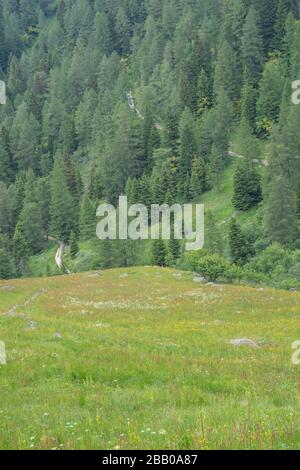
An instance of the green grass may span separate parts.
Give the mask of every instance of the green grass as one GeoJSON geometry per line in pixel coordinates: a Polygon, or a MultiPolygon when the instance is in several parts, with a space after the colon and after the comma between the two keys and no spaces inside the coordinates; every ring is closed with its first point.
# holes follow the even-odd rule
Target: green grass
{"type": "Polygon", "coordinates": [[[45,277],[55,275],[59,275],[60,273],[59,269],[56,266],[55,261],[55,256],[57,249],[57,245],[54,241],[48,244],[48,248],[40,254],[30,257],[28,270],[29,272],[29,276],[36,277],[45,277]]]}
{"type": "Polygon", "coordinates": [[[233,195],[233,184],[235,171],[241,160],[234,158],[230,158],[230,162],[223,172],[222,177],[222,181],[220,190],[213,189],[205,193],[201,198],[201,202],[205,204],[205,209],[211,211],[215,220],[219,225],[224,226],[224,231],[227,238],[228,225],[233,216],[235,216],[241,225],[250,224],[255,220],[257,209],[256,207],[244,213],[236,211],[232,203],[233,195]]]}
{"type": "Polygon", "coordinates": [[[299,368],[291,363],[292,343],[299,338],[299,293],[229,286],[204,286],[194,283],[192,274],[152,267],[110,271],[59,277],[0,282],[0,339],[6,343],[8,364],[0,367],[1,398],[0,407],[0,449],[9,449],[284,449],[300,449],[299,388],[299,368]],[[229,344],[230,340],[243,337],[252,339],[260,344],[258,349],[235,348],[229,344]],[[21,305],[31,298],[33,302],[12,310],[15,305],[21,305]]]}

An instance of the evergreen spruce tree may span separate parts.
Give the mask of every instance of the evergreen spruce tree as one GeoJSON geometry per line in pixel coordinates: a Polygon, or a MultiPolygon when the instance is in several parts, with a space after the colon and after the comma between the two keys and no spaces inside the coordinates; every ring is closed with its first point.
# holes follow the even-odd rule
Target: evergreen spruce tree
{"type": "Polygon", "coordinates": [[[100,247],[101,261],[101,268],[106,269],[114,267],[117,265],[116,260],[116,241],[112,240],[103,240],[105,241],[101,241],[100,247]]]}
{"type": "Polygon", "coordinates": [[[197,138],[202,158],[206,165],[209,161],[210,157],[213,143],[213,137],[215,126],[215,122],[216,116],[214,107],[210,110],[206,110],[203,114],[201,118],[198,122],[197,134],[197,138]]]}
{"type": "Polygon", "coordinates": [[[282,101],[282,96],[284,88],[284,78],[281,67],[282,67],[281,63],[277,60],[272,60],[266,64],[260,86],[259,95],[257,103],[257,126],[258,130],[263,137],[270,134],[272,129],[272,125],[278,121],[280,112],[280,108],[282,101]]]}
{"type": "Polygon", "coordinates": [[[204,69],[202,69],[199,76],[198,80],[197,93],[197,112],[198,116],[201,116],[206,109],[211,107],[213,102],[213,96],[211,82],[211,78],[206,72],[204,69]]]}
{"type": "Polygon", "coordinates": [[[248,72],[247,68],[245,68],[244,73],[244,82],[241,93],[241,103],[240,101],[241,109],[241,121],[244,120],[249,123],[252,132],[256,131],[256,104],[258,96],[258,92],[256,86],[252,82],[252,80],[248,72]]]}
{"type": "Polygon", "coordinates": [[[271,45],[273,37],[276,18],[277,1],[271,0],[264,0],[263,2],[260,0],[252,0],[253,5],[255,9],[259,16],[259,26],[263,41],[263,46],[265,55],[266,57],[271,45]]]}
{"type": "Polygon", "coordinates": [[[164,119],[165,123],[164,143],[165,147],[170,148],[171,152],[174,157],[178,157],[179,153],[179,144],[180,140],[179,129],[179,119],[177,114],[170,106],[167,107],[164,119]]]}
{"type": "Polygon", "coordinates": [[[242,46],[243,64],[247,69],[250,79],[253,83],[257,83],[260,77],[262,71],[263,61],[263,46],[258,24],[259,19],[256,10],[252,5],[249,10],[244,27],[243,31],[242,46]]]}
{"type": "Polygon", "coordinates": [[[22,94],[25,90],[24,78],[23,78],[19,62],[16,56],[14,54],[10,60],[8,74],[8,89],[11,94],[15,97],[19,94],[22,94]]]}
{"type": "MultiPolygon", "coordinates": [[[[299,189],[299,173],[300,175],[299,163],[295,158],[299,148],[297,142],[299,138],[297,132],[295,135],[291,128],[296,129],[296,123],[292,123],[289,118],[287,126],[284,130],[274,127],[270,146],[270,150],[269,165],[267,171],[265,186],[264,227],[267,240],[285,245],[290,245],[298,238],[298,215],[297,192],[299,189]]],[[[299,108],[295,106],[291,110],[299,108]]]]}
{"type": "Polygon", "coordinates": [[[221,190],[221,175],[225,165],[224,163],[224,159],[221,151],[218,146],[214,144],[212,148],[209,165],[209,180],[212,187],[216,188],[217,192],[221,190]]]}
{"type": "Polygon", "coordinates": [[[194,132],[194,120],[192,115],[190,111],[186,108],[181,118],[180,123],[180,147],[179,170],[179,193],[184,194],[187,187],[189,189],[189,185],[187,186],[187,182],[191,175],[193,159],[196,153],[197,149],[197,145],[194,132]]]}
{"type": "Polygon", "coordinates": [[[260,150],[259,141],[252,132],[253,132],[252,128],[249,122],[245,117],[241,117],[240,123],[237,135],[237,144],[242,157],[245,162],[249,168],[253,168],[257,164],[259,163],[260,159],[260,150]]]}
{"type": "Polygon", "coordinates": [[[221,88],[218,96],[217,105],[213,115],[213,123],[214,127],[212,133],[213,144],[212,146],[209,164],[209,176],[211,184],[219,191],[221,186],[221,173],[228,161],[229,146],[230,142],[229,141],[233,120],[233,109],[232,104],[223,88],[221,88]]]}
{"type": "Polygon", "coordinates": [[[50,220],[50,201],[51,197],[50,188],[50,182],[49,177],[44,177],[38,179],[36,191],[37,199],[39,202],[40,213],[42,222],[43,233],[47,239],[49,234],[50,220]]]}
{"type": "Polygon", "coordinates": [[[70,236],[70,242],[69,240],[70,250],[70,254],[72,259],[75,259],[77,255],[79,252],[79,248],[77,240],[77,236],[76,236],[75,232],[72,232],[70,236]]]}
{"type": "Polygon", "coordinates": [[[11,250],[11,244],[10,239],[5,235],[1,235],[0,233],[0,279],[4,279],[5,280],[10,278],[14,276],[15,274],[15,269],[12,255],[11,250]]]}
{"type": "Polygon", "coordinates": [[[285,25],[285,34],[283,38],[282,44],[282,48],[283,58],[284,64],[288,72],[293,76],[295,76],[294,73],[298,71],[299,65],[299,59],[300,55],[297,44],[299,44],[300,29],[297,24],[294,14],[290,12],[287,17],[285,25]],[[296,71],[294,68],[295,65],[296,71]]]}
{"type": "MultiPolygon", "coordinates": [[[[163,204],[165,201],[166,193],[166,189],[164,185],[164,180],[161,174],[153,174],[151,180],[153,203],[158,204],[163,204]]],[[[183,190],[185,188],[182,188],[182,192],[183,190]]]]}
{"type": "Polygon", "coordinates": [[[291,187],[289,179],[281,173],[272,177],[268,185],[265,208],[265,218],[264,222],[267,239],[271,242],[276,242],[285,245],[290,245],[297,239],[298,233],[297,210],[297,196],[295,191],[291,187]]]}
{"type": "Polygon", "coordinates": [[[197,109],[197,84],[198,78],[197,73],[195,69],[195,64],[189,60],[183,66],[181,73],[180,87],[181,99],[183,106],[190,109],[194,113],[197,109]]]}
{"type": "Polygon", "coordinates": [[[291,4],[291,0],[278,0],[276,16],[276,19],[274,27],[274,34],[272,42],[273,49],[278,50],[282,50],[283,46],[283,41],[286,30],[286,22],[290,9],[291,4]]]}
{"type": "Polygon", "coordinates": [[[13,181],[14,171],[15,169],[9,146],[8,136],[6,131],[3,125],[0,129],[0,176],[1,180],[7,183],[13,181]]]}
{"type": "Polygon", "coordinates": [[[40,198],[40,194],[38,191],[38,183],[36,178],[31,169],[28,171],[26,181],[24,201],[23,207],[18,221],[21,223],[24,235],[26,239],[31,255],[41,251],[44,245],[44,241],[46,234],[44,231],[44,226],[42,216],[42,201],[40,198]]]}
{"type": "Polygon", "coordinates": [[[90,174],[90,178],[87,192],[88,192],[89,197],[92,201],[99,202],[103,196],[103,187],[101,174],[99,169],[94,165],[93,166],[90,174]]]}
{"type": "Polygon", "coordinates": [[[149,210],[153,201],[153,197],[152,190],[150,182],[150,177],[146,174],[145,173],[139,181],[139,189],[140,193],[139,196],[139,203],[144,204],[149,210]]]}
{"type": "Polygon", "coordinates": [[[75,202],[79,204],[79,202],[81,194],[81,184],[80,175],[76,169],[74,164],[73,163],[69,154],[66,150],[64,153],[63,159],[64,163],[64,172],[66,177],[66,181],[70,192],[75,202]]]}
{"type": "Polygon", "coordinates": [[[11,193],[14,213],[14,218],[15,226],[23,208],[24,202],[25,193],[26,177],[26,173],[24,172],[20,172],[22,173],[19,173],[14,184],[9,187],[9,192],[11,193]]]}
{"type": "Polygon", "coordinates": [[[176,261],[179,259],[180,255],[181,249],[180,241],[175,238],[174,235],[173,235],[170,240],[168,246],[168,252],[171,257],[171,258],[176,265],[176,261]]]}
{"type": "Polygon", "coordinates": [[[20,170],[27,170],[30,168],[37,172],[40,164],[39,159],[39,148],[40,126],[37,120],[33,114],[29,112],[26,104],[24,101],[18,108],[11,127],[10,136],[11,148],[14,154],[14,158],[17,165],[20,170]]]}
{"type": "Polygon", "coordinates": [[[261,178],[257,171],[253,167],[251,168],[245,163],[239,165],[235,173],[234,182],[234,189],[233,204],[236,209],[242,211],[246,211],[255,205],[262,201],[262,197],[261,178]]]}
{"type": "Polygon", "coordinates": [[[3,23],[3,13],[1,10],[0,17],[0,69],[5,70],[7,63],[7,50],[5,42],[5,37],[3,23]]]}
{"type": "Polygon", "coordinates": [[[121,54],[119,55],[124,55],[129,52],[130,48],[131,25],[125,11],[123,7],[120,7],[117,12],[115,19],[115,46],[116,50],[121,54]]]}
{"type": "Polygon", "coordinates": [[[27,242],[24,232],[23,228],[20,223],[16,227],[13,239],[13,254],[17,273],[20,277],[25,274],[27,270],[28,262],[30,253],[30,249],[27,242]]]}
{"type": "Polygon", "coordinates": [[[195,157],[193,161],[192,170],[191,180],[190,185],[190,193],[192,198],[195,199],[205,192],[205,171],[204,164],[201,158],[197,157],[195,157]]]}
{"type": "Polygon", "coordinates": [[[162,267],[166,266],[166,259],[167,253],[165,243],[163,240],[159,239],[160,240],[154,240],[152,243],[152,252],[151,250],[152,258],[152,264],[158,266],[162,267]]]}
{"type": "Polygon", "coordinates": [[[13,273],[10,256],[5,249],[1,248],[1,245],[0,248],[0,279],[8,280],[11,277],[13,273]]]}
{"type": "Polygon", "coordinates": [[[143,137],[143,141],[146,165],[145,166],[145,170],[149,172],[153,165],[152,161],[154,150],[160,146],[160,137],[158,131],[155,127],[155,123],[150,110],[147,107],[146,115],[144,121],[143,137]]]}
{"type": "Polygon", "coordinates": [[[14,211],[13,202],[11,199],[11,195],[9,190],[4,183],[0,181],[0,238],[2,234],[3,235],[11,236],[13,231],[14,221],[14,211]]]}
{"type": "Polygon", "coordinates": [[[224,242],[220,231],[214,220],[212,212],[208,210],[205,217],[205,249],[208,253],[212,254],[216,254],[222,256],[224,255],[224,242]]]}
{"type": "Polygon", "coordinates": [[[183,189],[182,193],[183,197],[186,202],[190,201],[191,197],[190,189],[191,187],[191,177],[190,175],[186,175],[186,177],[185,181],[183,185],[183,189]]]}
{"type": "MultiPolygon", "coordinates": [[[[291,184],[293,190],[297,192],[298,206],[298,213],[300,217],[300,162],[298,157],[299,153],[300,137],[299,130],[300,106],[291,106],[286,116],[286,119],[282,126],[278,131],[281,144],[275,151],[281,162],[281,167],[285,172],[291,184]]],[[[273,132],[273,139],[276,132],[275,129],[273,132]]]]}
{"type": "Polygon", "coordinates": [[[93,27],[92,34],[90,39],[93,52],[95,53],[99,51],[105,55],[110,56],[112,46],[111,41],[111,32],[107,15],[104,11],[97,11],[94,21],[93,27]]]}
{"type": "Polygon", "coordinates": [[[81,205],[80,214],[80,236],[81,240],[87,240],[95,238],[96,230],[96,211],[89,197],[88,193],[86,193],[83,198],[81,205]]]}
{"type": "Polygon", "coordinates": [[[242,231],[240,227],[234,218],[230,226],[229,237],[229,241],[230,253],[232,261],[236,264],[241,265],[245,264],[254,253],[253,248],[242,231]]]}
{"type": "Polygon", "coordinates": [[[57,158],[55,162],[50,184],[51,186],[51,202],[50,206],[51,220],[51,227],[52,235],[55,236],[65,242],[68,242],[71,232],[77,232],[78,221],[76,219],[76,206],[73,198],[68,186],[67,179],[65,175],[64,166],[60,158],[57,158]]]}
{"type": "Polygon", "coordinates": [[[243,26],[245,22],[246,12],[247,12],[246,3],[244,0],[231,0],[226,6],[224,13],[224,22],[222,26],[223,33],[223,37],[231,46],[236,56],[237,62],[240,67],[241,61],[241,42],[243,30],[243,26]]]}
{"type": "Polygon", "coordinates": [[[238,66],[236,54],[228,42],[225,40],[220,46],[215,69],[214,84],[214,93],[218,98],[224,89],[228,97],[232,101],[236,101],[239,99],[240,91],[240,85],[241,79],[238,66]]]}

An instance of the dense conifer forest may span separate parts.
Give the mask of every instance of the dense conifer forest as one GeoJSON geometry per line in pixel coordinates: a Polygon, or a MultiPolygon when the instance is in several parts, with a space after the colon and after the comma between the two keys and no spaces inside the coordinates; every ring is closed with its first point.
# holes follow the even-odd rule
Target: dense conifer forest
{"type": "MultiPolygon", "coordinates": [[[[6,82],[7,104],[0,107],[0,279],[42,274],[34,271],[32,260],[47,258],[52,237],[67,244],[66,262],[76,271],[143,264],[178,266],[199,271],[212,281],[223,275],[229,281],[266,282],[279,287],[300,288],[300,106],[292,103],[293,83],[300,79],[300,0],[0,0],[0,79],[6,82]],[[231,213],[222,215],[216,203],[206,208],[206,248],[198,253],[186,254],[177,240],[149,242],[101,241],[96,239],[96,208],[101,200],[116,204],[120,194],[127,194],[130,203],[156,204],[206,201],[207,197],[230,199],[231,213]]],[[[44,275],[51,274],[50,260],[46,262],[44,275]]]]}

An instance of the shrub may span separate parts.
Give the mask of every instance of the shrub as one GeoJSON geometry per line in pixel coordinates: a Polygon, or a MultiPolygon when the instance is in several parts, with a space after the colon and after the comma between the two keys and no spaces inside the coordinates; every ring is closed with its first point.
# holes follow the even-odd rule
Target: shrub
{"type": "Polygon", "coordinates": [[[197,267],[200,260],[207,256],[208,256],[208,252],[204,250],[199,250],[201,251],[194,251],[186,253],[185,252],[184,259],[182,265],[184,268],[190,270],[194,272],[197,272],[197,267]]]}
{"type": "Polygon", "coordinates": [[[270,282],[270,277],[262,273],[253,271],[250,267],[250,266],[246,265],[248,266],[243,267],[242,273],[242,279],[247,283],[253,283],[255,284],[266,283],[270,282]]]}
{"type": "Polygon", "coordinates": [[[291,252],[287,250],[276,242],[270,246],[256,258],[250,264],[251,270],[261,273],[273,275],[279,275],[285,273],[287,273],[290,268],[292,260],[291,252]]]}
{"type": "Polygon", "coordinates": [[[208,255],[199,259],[196,267],[196,271],[204,276],[208,281],[213,282],[217,281],[221,277],[225,275],[229,268],[229,263],[223,258],[218,255],[208,255]]]}
{"type": "Polygon", "coordinates": [[[232,283],[233,282],[235,281],[240,282],[244,277],[244,270],[242,267],[235,265],[230,265],[226,271],[225,276],[226,274],[226,280],[227,280],[232,283]]]}

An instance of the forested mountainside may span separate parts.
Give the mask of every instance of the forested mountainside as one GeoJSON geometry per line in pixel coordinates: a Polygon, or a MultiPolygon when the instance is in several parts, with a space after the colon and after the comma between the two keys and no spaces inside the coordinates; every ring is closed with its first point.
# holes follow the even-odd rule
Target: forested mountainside
{"type": "Polygon", "coordinates": [[[120,194],[126,193],[130,202],[151,203],[202,201],[208,192],[222,195],[227,169],[232,163],[232,150],[238,153],[229,195],[233,216],[224,233],[215,219],[214,208],[206,214],[206,249],[198,255],[223,272],[225,264],[230,278],[264,276],[289,278],[289,287],[300,283],[299,219],[300,215],[300,107],[292,103],[292,83],[300,78],[300,0],[10,0],[0,0],[0,50],[1,78],[7,85],[7,102],[0,110],[0,278],[29,275],[30,257],[48,250],[48,235],[71,244],[71,258],[80,258],[76,269],[132,265],[152,261],[156,264],[189,264],[176,241],[154,243],[147,258],[140,243],[99,241],[95,238],[96,207],[101,199],[116,204],[120,194]],[[246,229],[238,223],[240,214],[251,214],[251,223],[246,229]],[[87,256],[83,255],[87,244],[93,248],[87,256]]]}

